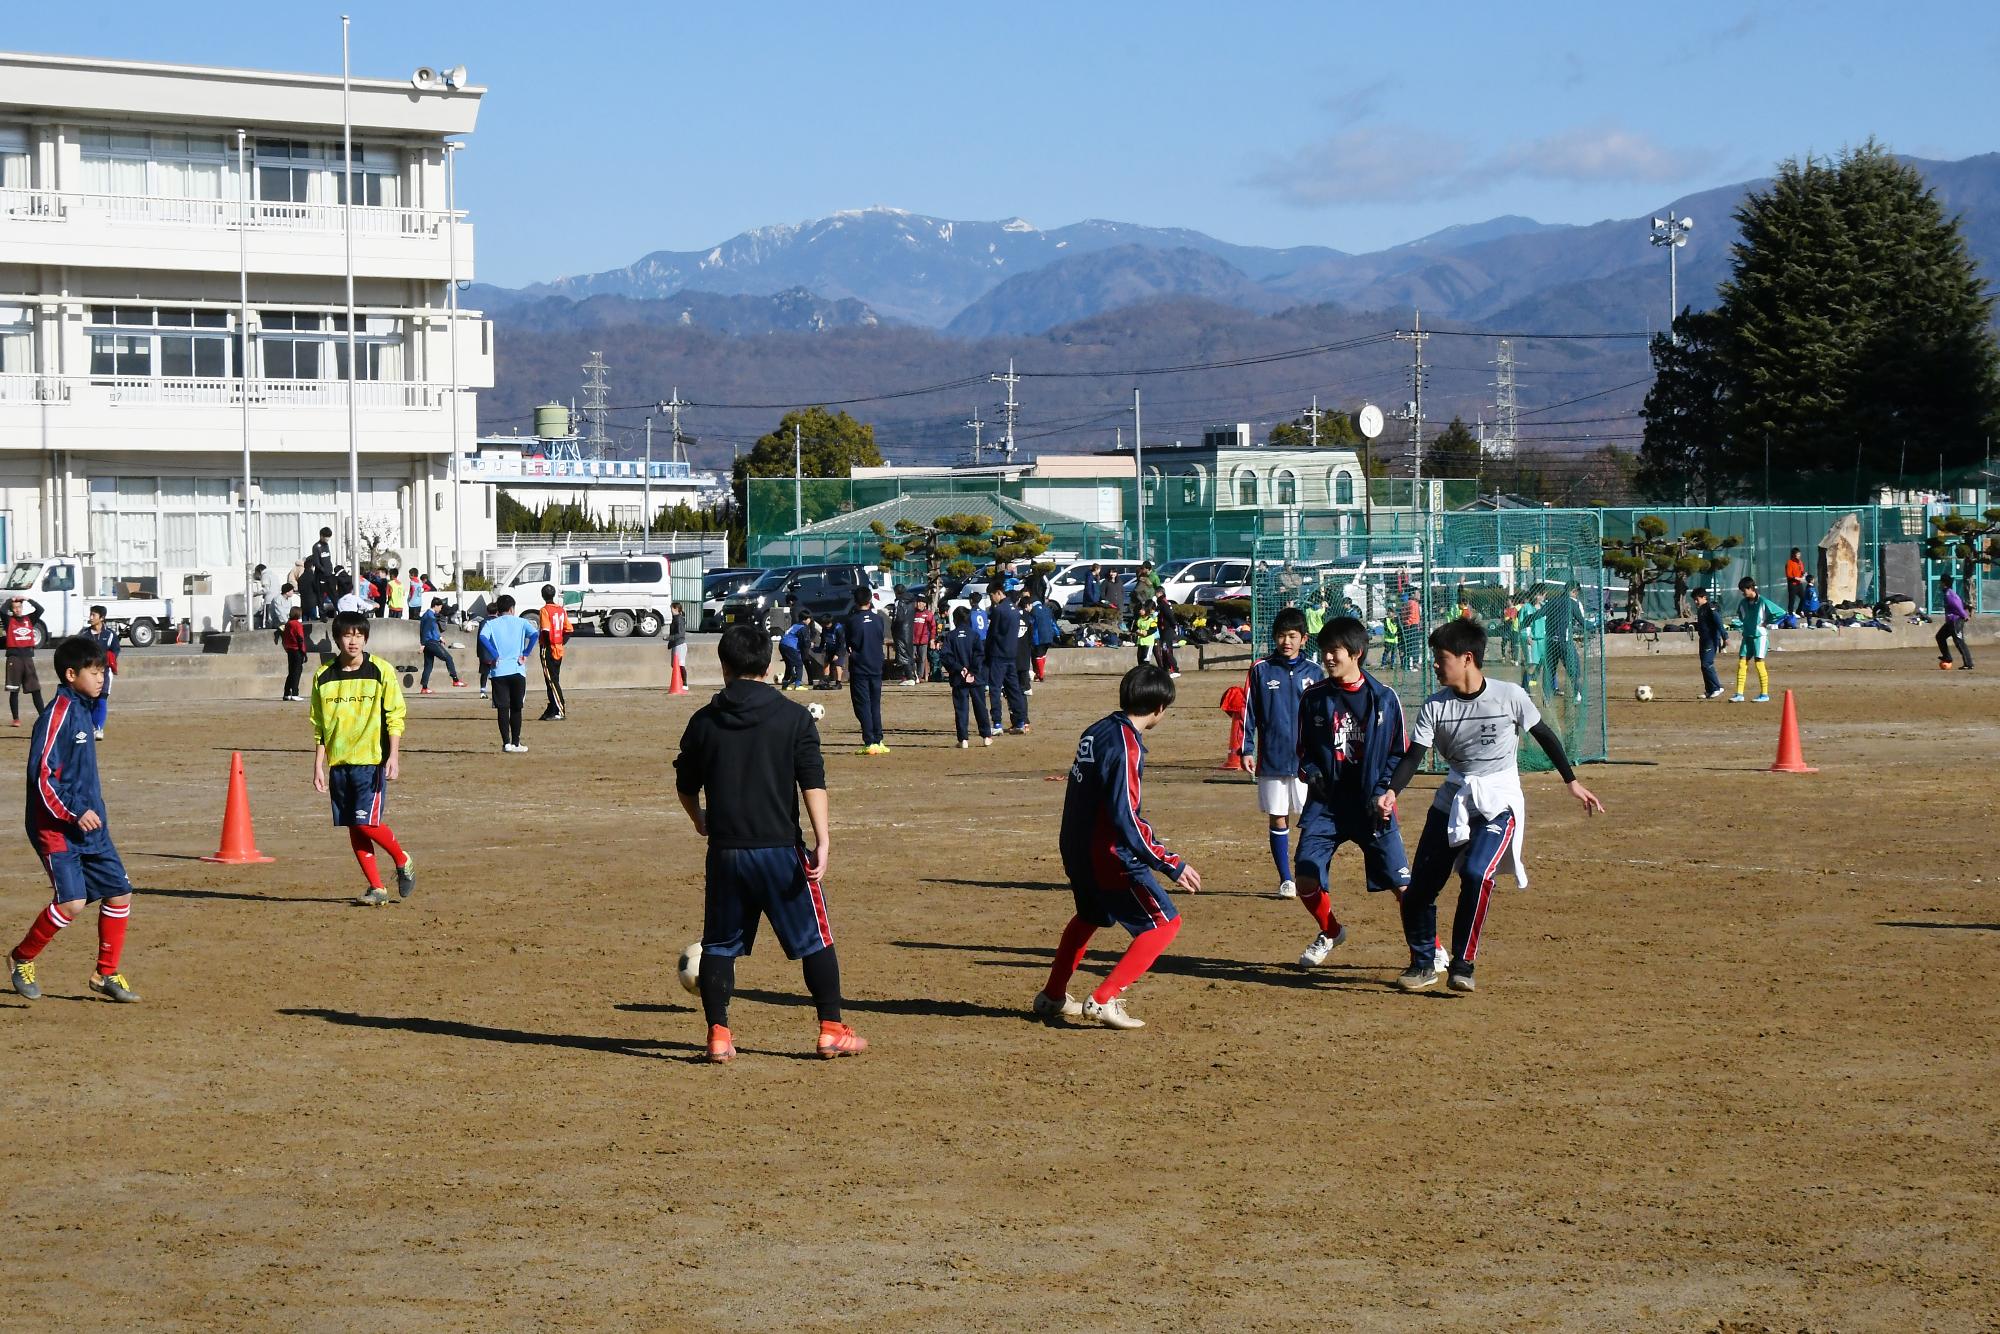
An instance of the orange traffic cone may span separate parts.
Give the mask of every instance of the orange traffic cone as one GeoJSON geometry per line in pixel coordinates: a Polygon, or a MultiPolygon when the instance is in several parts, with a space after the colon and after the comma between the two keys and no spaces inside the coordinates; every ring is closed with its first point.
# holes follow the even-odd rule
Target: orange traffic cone
{"type": "Polygon", "coordinates": [[[264,855],[256,848],[247,791],[247,784],[239,751],[232,753],[231,769],[220,843],[217,853],[200,859],[206,862],[228,864],[270,863],[276,859],[264,855]]]}
{"type": "Polygon", "coordinates": [[[1231,731],[1229,745],[1225,758],[1219,769],[1226,771],[1243,771],[1242,749],[1244,738],[1244,722],[1247,703],[1246,690],[1241,686],[1232,686],[1222,695],[1220,707],[1231,719],[1231,731]]]}
{"type": "Polygon", "coordinates": [[[1776,759],[1769,771],[1776,773],[1817,773],[1817,768],[1805,765],[1793,694],[1788,688],[1784,696],[1780,735],[1776,759]]]}
{"type": "Polygon", "coordinates": [[[684,670],[680,658],[676,656],[670,656],[670,681],[668,693],[673,694],[688,693],[684,670]]]}

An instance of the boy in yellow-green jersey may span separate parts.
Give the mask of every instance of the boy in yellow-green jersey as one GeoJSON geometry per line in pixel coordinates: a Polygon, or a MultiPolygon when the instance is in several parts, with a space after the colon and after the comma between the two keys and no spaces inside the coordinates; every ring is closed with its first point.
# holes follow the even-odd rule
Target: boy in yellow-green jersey
{"type": "Polygon", "coordinates": [[[387,784],[399,777],[400,743],[407,707],[395,670],[385,659],[368,654],[369,620],[357,612],[341,612],[331,627],[336,657],[315,675],[309,712],[317,743],[314,764],[314,790],[331,795],[334,825],[348,828],[350,844],[370,887],[358,902],[372,907],[390,901],[381,881],[375,851],[379,845],[394,861],[399,895],[407,899],[415,890],[413,862],[383,820],[387,784]]]}

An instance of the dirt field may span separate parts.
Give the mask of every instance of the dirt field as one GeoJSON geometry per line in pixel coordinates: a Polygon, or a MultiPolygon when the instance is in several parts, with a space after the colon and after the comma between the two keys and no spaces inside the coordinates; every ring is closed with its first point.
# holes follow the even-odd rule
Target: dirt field
{"type": "MultiPolygon", "coordinates": [[[[146,1001],[128,1008],[85,999],[95,915],[80,920],[42,956],[45,999],[0,994],[0,1182],[10,1243],[0,1252],[0,1328],[1249,1329],[1990,1329],[2000,1324],[2000,907],[1994,905],[1999,683],[1933,669],[1922,654],[1780,656],[1773,685],[1798,688],[1814,777],[1770,775],[1778,708],[1695,703],[1693,663],[1620,672],[1612,752],[1618,762],[1584,771],[1611,808],[1587,823],[1549,775],[1529,780],[1531,891],[1496,890],[1475,997],[1397,994],[1388,983],[1403,964],[1392,903],[1360,892],[1358,861],[1336,896],[1354,936],[1325,970],[1292,965],[1312,925],[1298,906],[1269,898],[1270,862],[1248,784],[1217,773],[1226,680],[1188,676],[1183,707],[1152,735],[1147,814],[1170,845],[1189,854],[1210,892],[1180,898],[1188,923],[1157,973],[1131,992],[1138,1032],[1039,1027],[1024,1013],[1070,910],[1053,844],[1062,772],[1078,729],[1112,707],[1110,678],[1053,681],[1036,695],[1033,737],[950,749],[949,704],[938,690],[888,691],[893,755],[857,758],[844,696],[828,725],[836,845],[830,892],[852,1021],[876,1045],[868,1057],[836,1064],[806,1058],[813,1028],[796,968],[768,943],[740,971],[740,1060],[694,1065],[699,1007],[675,983],[680,947],[698,935],[700,848],[672,798],[670,763],[682,722],[703,696],[575,696],[574,721],[529,727],[527,756],[500,756],[489,713],[470,693],[414,700],[391,821],[419,860],[417,897],[382,909],[353,908],[359,872],[311,789],[303,707],[117,707],[102,751],[114,832],[141,891],[125,970],[146,1001]],[[221,869],[190,858],[214,849],[229,750],[241,749],[268,866],[221,869]],[[1629,689],[1645,669],[1664,699],[1645,707],[1629,689]]],[[[10,944],[47,898],[26,840],[13,834],[1,864],[0,927],[10,944]]],[[[18,776],[26,729],[0,742],[18,776]]]]}

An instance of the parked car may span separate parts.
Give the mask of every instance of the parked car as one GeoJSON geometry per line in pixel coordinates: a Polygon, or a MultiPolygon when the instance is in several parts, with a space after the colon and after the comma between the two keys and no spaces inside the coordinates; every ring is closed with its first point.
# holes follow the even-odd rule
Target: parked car
{"type": "Polygon", "coordinates": [[[1164,595],[1172,603],[1181,604],[1194,600],[1194,589],[1205,584],[1248,584],[1252,562],[1246,558],[1203,557],[1175,560],[1157,567],[1154,572],[1164,595]]]}
{"type": "Polygon", "coordinates": [[[704,633],[718,633],[723,627],[721,617],[724,602],[754,585],[767,572],[760,569],[731,569],[710,571],[704,575],[699,630],[704,633]]]}
{"type": "Polygon", "coordinates": [[[665,555],[567,552],[550,557],[535,556],[522,560],[485,600],[503,591],[514,596],[518,613],[532,618],[541,603],[541,588],[552,584],[577,627],[587,626],[606,636],[657,635],[665,624],[673,598],[671,575],[673,559],[665,555]]]}
{"type": "Polygon", "coordinates": [[[1067,611],[1072,610],[1082,599],[1084,574],[1093,563],[1099,566],[1104,580],[1119,578],[1128,588],[1141,563],[1134,560],[1101,560],[1096,562],[1080,561],[1058,569],[1049,577],[1050,597],[1067,611]]]}
{"type": "Polygon", "coordinates": [[[786,625],[790,608],[798,607],[815,616],[843,613],[853,608],[857,588],[871,589],[871,603],[879,610],[893,600],[893,581],[888,571],[855,563],[830,563],[777,568],[765,571],[751,586],[724,600],[720,619],[723,627],[746,623],[771,629],[786,625]]]}

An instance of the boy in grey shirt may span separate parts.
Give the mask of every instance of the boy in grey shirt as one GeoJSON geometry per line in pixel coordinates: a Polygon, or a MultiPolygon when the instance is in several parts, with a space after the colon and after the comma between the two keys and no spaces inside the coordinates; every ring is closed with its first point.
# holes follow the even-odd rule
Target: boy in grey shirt
{"type": "Polygon", "coordinates": [[[1429,638],[1435,672],[1444,689],[1430,696],[1421,707],[1404,756],[1391,778],[1391,790],[1378,799],[1378,811],[1385,820],[1395,812],[1396,802],[1433,744],[1449,767],[1428,814],[1400,906],[1411,962],[1397,982],[1406,992],[1429,989],[1445,978],[1436,967],[1437,898],[1455,869],[1462,885],[1454,921],[1448,986],[1455,991],[1471,993],[1478,941],[1494,879],[1511,853],[1509,872],[1522,888],[1528,883],[1520,852],[1525,800],[1518,774],[1519,735],[1525,730],[1542,746],[1570,791],[1591,814],[1604,809],[1603,803],[1577,780],[1560,739],[1541,717],[1530,695],[1514,683],[1487,678],[1482,671],[1487,635],[1479,624],[1458,618],[1436,629],[1429,638]]]}

